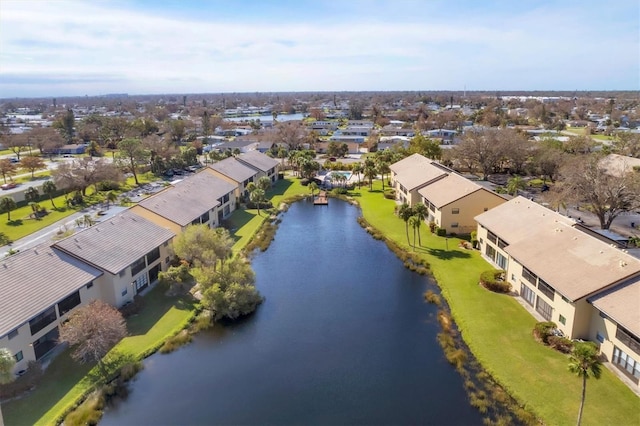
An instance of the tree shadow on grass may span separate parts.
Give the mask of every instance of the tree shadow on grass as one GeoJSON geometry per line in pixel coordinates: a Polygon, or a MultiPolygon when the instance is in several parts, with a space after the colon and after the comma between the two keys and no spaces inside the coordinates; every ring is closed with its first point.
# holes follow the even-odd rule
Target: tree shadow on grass
{"type": "Polygon", "coordinates": [[[9,221],[6,223],[10,226],[14,226],[15,227],[24,225],[23,224],[23,220],[21,219],[17,219],[9,221]]]}
{"type": "Polygon", "coordinates": [[[292,184],[292,182],[288,179],[282,179],[277,181],[275,185],[266,193],[267,197],[279,196],[283,195],[292,184]]]}
{"type": "Polygon", "coordinates": [[[148,333],[151,328],[172,308],[180,310],[189,310],[193,309],[193,303],[190,295],[186,296],[166,296],[164,286],[157,286],[143,297],[144,304],[139,313],[131,316],[127,320],[127,328],[130,336],[141,335],[148,333]]]}
{"type": "Polygon", "coordinates": [[[468,253],[462,252],[454,249],[448,250],[430,248],[426,249],[429,254],[443,260],[458,259],[466,259],[472,256],[468,253]]]}

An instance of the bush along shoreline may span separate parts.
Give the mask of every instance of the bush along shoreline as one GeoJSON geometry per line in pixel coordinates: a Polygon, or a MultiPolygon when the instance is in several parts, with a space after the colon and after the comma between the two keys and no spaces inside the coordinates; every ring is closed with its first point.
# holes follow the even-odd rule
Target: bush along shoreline
{"type": "MultiPolygon", "coordinates": [[[[464,341],[455,323],[446,300],[439,292],[439,288],[427,290],[424,294],[425,302],[434,304],[439,308],[437,318],[442,331],[436,337],[446,359],[464,379],[464,388],[468,395],[470,405],[478,409],[484,417],[484,425],[537,425],[541,423],[534,413],[521,404],[514,398],[488,373],[483,368],[464,341]]],[[[371,225],[361,216],[357,221],[374,239],[383,241],[398,258],[403,261],[405,267],[422,275],[431,274],[429,264],[413,253],[404,249],[371,225]]],[[[433,281],[437,286],[437,281],[431,275],[433,281]]]]}

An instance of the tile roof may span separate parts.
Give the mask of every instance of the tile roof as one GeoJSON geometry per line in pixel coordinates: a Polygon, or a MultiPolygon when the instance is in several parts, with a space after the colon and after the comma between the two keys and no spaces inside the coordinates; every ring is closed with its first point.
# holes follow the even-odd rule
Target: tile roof
{"type": "Polygon", "coordinates": [[[47,243],[10,256],[0,260],[0,317],[0,337],[28,321],[41,312],[69,295],[103,274],[103,272],[51,247],[47,243]]]}
{"type": "Polygon", "coordinates": [[[242,154],[237,157],[237,159],[263,172],[267,172],[271,169],[278,166],[280,163],[278,160],[270,157],[257,151],[250,151],[242,154]]]}
{"type": "Polygon", "coordinates": [[[444,177],[419,189],[418,193],[427,199],[438,208],[445,206],[464,197],[477,191],[486,191],[493,194],[498,197],[498,195],[487,190],[483,187],[455,173],[450,173],[444,177]]]}
{"type": "Polygon", "coordinates": [[[181,226],[186,226],[206,212],[210,211],[219,205],[219,198],[234,190],[236,186],[207,172],[200,172],[189,176],[164,190],[141,201],[138,205],[181,226]]]}
{"type": "Polygon", "coordinates": [[[431,160],[419,154],[414,154],[390,165],[390,169],[397,175],[393,178],[409,191],[420,187],[427,183],[446,175],[448,171],[444,167],[439,165],[431,160]]]}
{"type": "Polygon", "coordinates": [[[637,337],[640,337],[640,309],[638,309],[638,304],[640,300],[640,277],[636,277],[628,282],[597,295],[591,298],[590,301],[597,309],[604,313],[617,323],[632,333],[637,337]]]}
{"type": "Polygon", "coordinates": [[[158,225],[131,212],[127,211],[58,242],[53,246],[69,254],[103,270],[116,274],[152,250],[158,247],[175,236],[173,232],[158,225]]]}
{"type": "Polygon", "coordinates": [[[210,168],[228,177],[237,182],[241,183],[257,174],[257,171],[253,168],[239,161],[234,157],[229,157],[208,166],[210,168]]]}

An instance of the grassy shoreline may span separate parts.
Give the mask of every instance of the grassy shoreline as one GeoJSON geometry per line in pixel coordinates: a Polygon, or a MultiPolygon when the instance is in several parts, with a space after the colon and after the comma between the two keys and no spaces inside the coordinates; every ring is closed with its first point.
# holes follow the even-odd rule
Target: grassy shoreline
{"type": "MultiPolygon", "coordinates": [[[[353,193],[367,222],[408,252],[413,252],[430,263],[431,273],[438,284],[465,342],[485,370],[518,401],[536,414],[546,424],[575,424],[580,398],[580,380],[567,372],[567,357],[535,342],[531,334],[535,320],[512,297],[488,292],[477,284],[481,272],[490,268],[477,251],[458,248],[458,238],[445,238],[431,235],[426,227],[422,229],[422,246],[414,249],[408,244],[404,222],[393,214],[395,203],[382,197],[381,182],[375,182],[373,192],[366,187],[353,193]]],[[[71,362],[68,356],[63,354],[54,361],[54,367],[47,370],[50,379],[27,397],[3,404],[5,424],[53,424],[87,394],[92,385],[86,379],[90,374],[90,367],[79,367],[71,362]],[[56,364],[74,373],[68,377],[61,377],[56,364]]],[[[140,358],[150,355],[166,340],[187,326],[195,314],[196,308],[176,299],[161,298],[161,303],[154,303],[156,311],[142,314],[130,326],[131,334],[115,347],[140,358]]],[[[606,368],[601,380],[589,382],[583,424],[640,424],[640,400],[606,368]]],[[[260,230],[269,217],[265,211],[259,217],[256,210],[237,210],[228,222],[236,240],[233,249],[238,254],[260,230]]],[[[275,208],[286,199],[309,194],[308,188],[302,187],[297,179],[279,181],[269,194],[275,208]]]]}

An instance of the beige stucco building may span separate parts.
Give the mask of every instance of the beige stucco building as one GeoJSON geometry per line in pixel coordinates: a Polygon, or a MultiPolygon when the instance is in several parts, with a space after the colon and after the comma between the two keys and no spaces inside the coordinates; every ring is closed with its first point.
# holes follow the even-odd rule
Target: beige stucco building
{"type": "Polygon", "coordinates": [[[519,297],[544,319],[556,323],[559,330],[570,339],[580,339],[598,342],[601,352],[616,366],[622,366],[637,387],[640,367],[636,361],[640,362],[640,260],[613,245],[600,240],[581,230],[574,221],[523,197],[518,197],[475,217],[478,223],[478,239],[483,257],[494,266],[506,271],[506,277],[519,297]]]}

